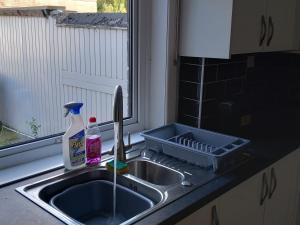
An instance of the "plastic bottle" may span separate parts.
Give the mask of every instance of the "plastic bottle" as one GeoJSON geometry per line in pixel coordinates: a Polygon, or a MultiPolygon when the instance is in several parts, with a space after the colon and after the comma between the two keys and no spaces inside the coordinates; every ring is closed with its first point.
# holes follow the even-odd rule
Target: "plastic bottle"
{"type": "Polygon", "coordinates": [[[85,129],[84,124],[82,118],[80,114],[80,109],[83,105],[83,103],[70,102],[64,105],[66,110],[65,117],[70,113],[71,115],[71,123],[65,134],[63,136],[63,158],[65,169],[72,170],[84,167],[85,165],[86,152],[85,149],[85,129]]]}
{"type": "Polygon", "coordinates": [[[97,125],[96,121],[96,117],[90,117],[89,120],[89,122],[86,133],[86,154],[87,158],[86,163],[90,166],[97,165],[100,163],[101,159],[101,151],[102,143],[100,131],[99,127],[97,125]]]}

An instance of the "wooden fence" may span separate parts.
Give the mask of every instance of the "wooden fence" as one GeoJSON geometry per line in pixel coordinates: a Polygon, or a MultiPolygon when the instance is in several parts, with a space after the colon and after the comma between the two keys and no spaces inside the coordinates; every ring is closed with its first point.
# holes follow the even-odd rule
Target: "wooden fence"
{"type": "Polygon", "coordinates": [[[82,112],[83,117],[86,122],[88,116],[93,115],[97,116],[99,122],[104,122],[112,119],[112,104],[114,87],[118,84],[122,85],[124,92],[124,112],[127,117],[128,107],[128,42],[127,29],[121,28],[81,28],[61,26],[57,26],[55,18],[8,16],[0,16],[0,119],[5,124],[21,132],[31,135],[32,131],[29,124],[33,117],[36,121],[36,125],[40,125],[39,137],[65,131],[68,121],[63,116],[63,104],[69,101],[82,101],[84,105],[82,112]]]}

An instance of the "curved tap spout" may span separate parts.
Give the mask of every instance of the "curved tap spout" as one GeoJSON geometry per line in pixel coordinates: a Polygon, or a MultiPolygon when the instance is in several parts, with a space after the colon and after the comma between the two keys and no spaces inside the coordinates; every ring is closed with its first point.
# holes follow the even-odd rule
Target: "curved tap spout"
{"type": "Polygon", "coordinates": [[[123,122],[123,98],[122,87],[119,85],[117,85],[115,89],[114,95],[113,110],[113,122],[123,122]]]}
{"type": "Polygon", "coordinates": [[[126,161],[126,157],[124,149],[123,134],[123,99],[122,88],[119,84],[115,89],[114,95],[113,110],[113,119],[114,125],[115,143],[114,150],[117,151],[117,160],[120,161],[126,161]]]}

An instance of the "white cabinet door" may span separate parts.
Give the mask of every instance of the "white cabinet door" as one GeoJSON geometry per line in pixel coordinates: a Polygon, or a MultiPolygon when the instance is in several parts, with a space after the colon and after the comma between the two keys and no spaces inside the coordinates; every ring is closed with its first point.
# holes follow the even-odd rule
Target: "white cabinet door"
{"type": "Polygon", "coordinates": [[[231,53],[234,54],[249,53],[262,51],[267,32],[267,17],[265,16],[266,8],[266,0],[235,0],[233,6],[232,26],[231,35],[231,53]]]}
{"type": "Polygon", "coordinates": [[[297,192],[298,162],[298,152],[293,152],[270,167],[269,172],[269,193],[268,198],[266,202],[265,214],[264,219],[264,225],[293,225],[295,220],[295,211],[297,204],[295,201],[296,196],[298,196],[297,192]]]}
{"type": "Polygon", "coordinates": [[[179,55],[182,56],[202,57],[215,58],[230,58],[230,46],[231,26],[232,16],[233,0],[181,0],[180,9],[180,38],[179,55]]]}
{"type": "Polygon", "coordinates": [[[295,12],[296,10],[295,17],[295,32],[293,44],[293,49],[296,50],[300,50],[300,28],[299,30],[300,24],[300,1],[298,0],[296,1],[296,5],[295,12]]]}
{"type": "Polygon", "coordinates": [[[297,152],[296,158],[298,158],[297,180],[296,192],[296,196],[293,200],[292,204],[296,205],[295,209],[291,212],[292,216],[290,217],[295,217],[295,225],[300,225],[300,148],[298,148],[296,152],[297,152]]]}
{"type": "Polygon", "coordinates": [[[220,224],[225,225],[261,225],[263,222],[264,208],[264,204],[260,202],[264,193],[266,196],[266,189],[263,190],[263,174],[265,174],[265,184],[267,177],[265,173],[261,172],[233,189],[227,193],[220,197],[219,206],[220,204],[220,224]]]}
{"type": "Polygon", "coordinates": [[[214,218],[218,219],[218,208],[217,204],[218,200],[215,200],[211,202],[198,210],[185,218],[177,223],[175,224],[178,225],[213,225],[217,223],[212,219],[214,218]]]}
{"type": "Polygon", "coordinates": [[[268,16],[267,20],[268,32],[266,42],[265,52],[266,51],[293,50],[294,46],[293,47],[294,36],[296,33],[295,27],[296,19],[296,0],[268,0],[267,7],[267,11],[266,15],[268,16]]]}
{"type": "Polygon", "coordinates": [[[263,171],[252,177],[215,200],[178,222],[176,225],[212,225],[216,224],[227,225],[296,225],[297,212],[300,211],[297,207],[299,203],[300,192],[299,188],[300,168],[300,149],[290,154],[263,171]]]}

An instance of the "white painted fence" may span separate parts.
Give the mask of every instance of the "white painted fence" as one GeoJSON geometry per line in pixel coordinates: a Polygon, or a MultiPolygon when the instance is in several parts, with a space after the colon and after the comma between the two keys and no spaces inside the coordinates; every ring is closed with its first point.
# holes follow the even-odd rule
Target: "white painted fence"
{"type": "Polygon", "coordinates": [[[28,122],[35,118],[40,126],[39,137],[65,131],[68,121],[63,116],[63,104],[71,100],[84,102],[82,113],[85,122],[90,115],[96,115],[99,122],[109,121],[112,117],[112,107],[114,85],[121,84],[124,91],[124,111],[127,116],[128,108],[128,79],[127,44],[128,38],[126,29],[110,28],[105,29],[93,28],[58,27],[54,18],[9,16],[0,16],[0,119],[4,123],[17,130],[30,135],[31,131],[28,122]]]}

